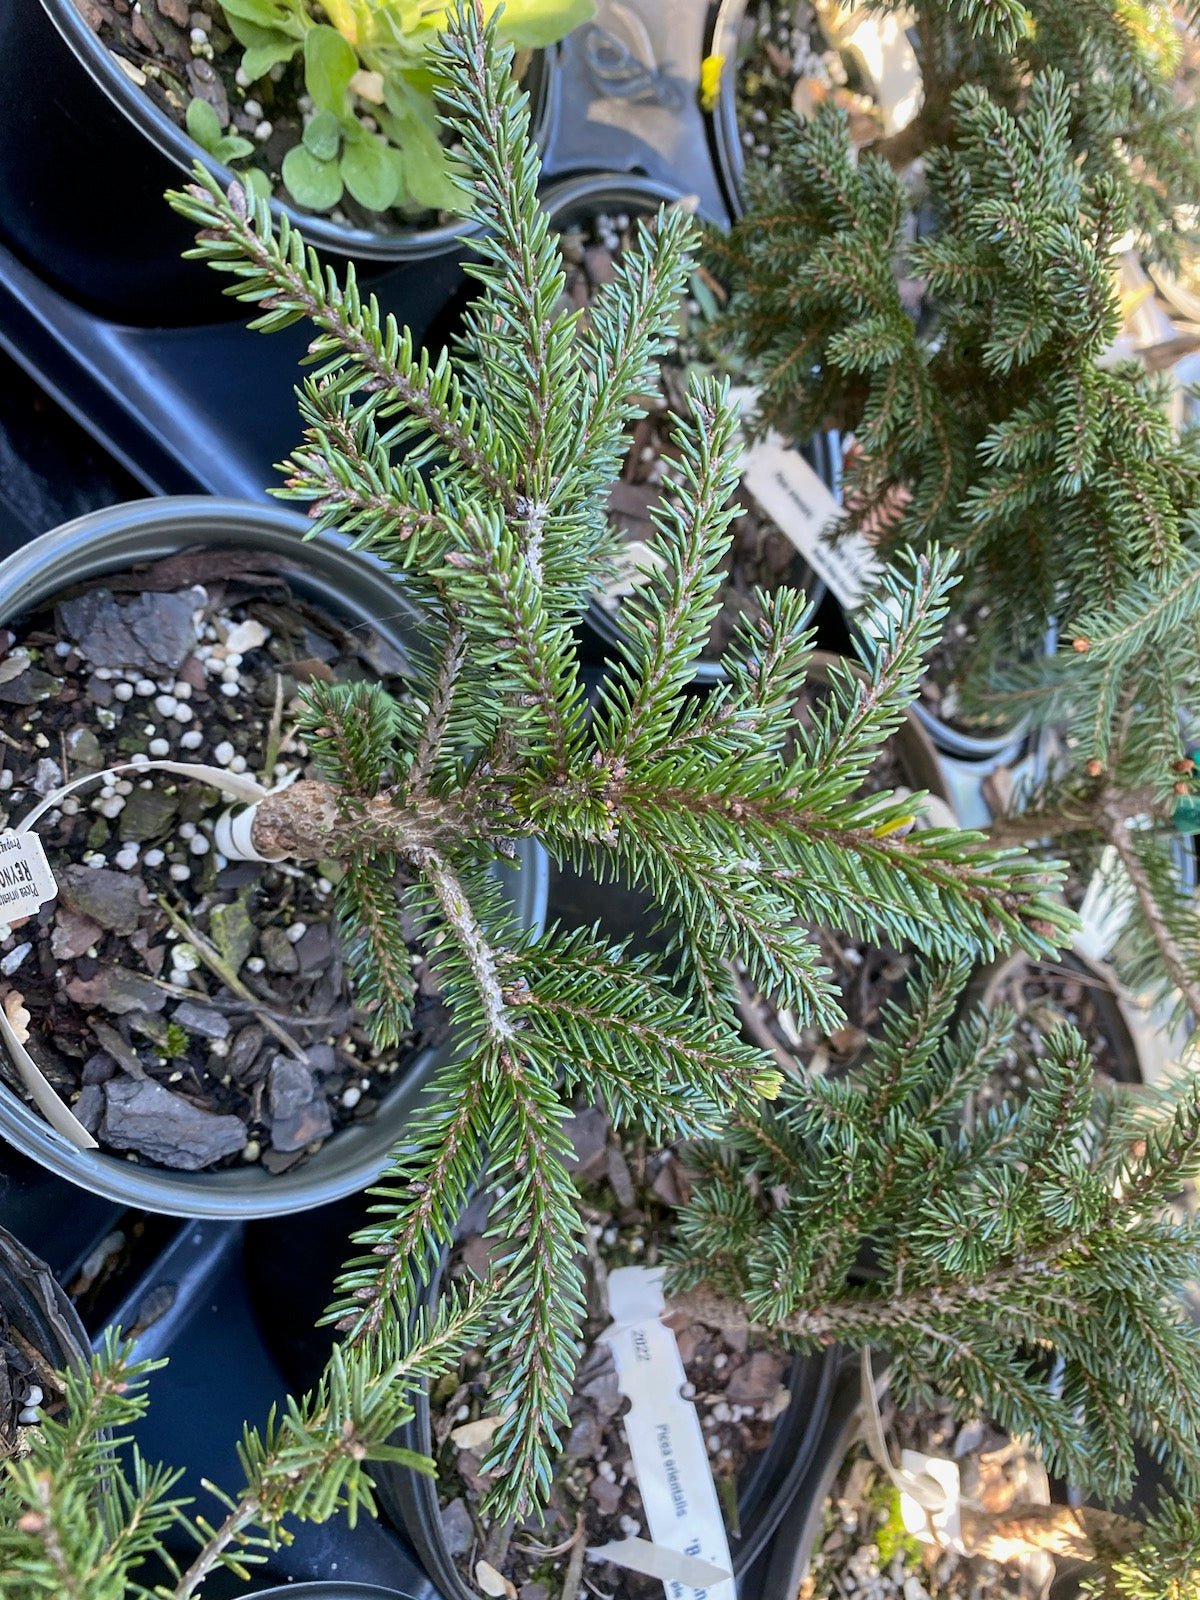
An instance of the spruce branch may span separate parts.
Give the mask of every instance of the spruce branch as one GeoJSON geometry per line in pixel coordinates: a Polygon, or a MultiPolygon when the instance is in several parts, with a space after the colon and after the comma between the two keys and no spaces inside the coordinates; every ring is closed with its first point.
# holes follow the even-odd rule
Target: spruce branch
{"type": "Polygon", "coordinates": [[[1174,931],[1157,896],[1145,861],[1126,822],[1119,817],[1111,819],[1105,835],[1116,851],[1137,899],[1142,917],[1153,939],[1168,977],[1183,998],[1194,1019],[1200,1019],[1200,976],[1193,962],[1177,942],[1174,931]]]}
{"type": "Polygon", "coordinates": [[[964,1417],[980,1404],[1004,1426],[1031,1433],[1052,1464],[1098,1492],[1127,1493],[1137,1442],[1166,1459],[1182,1488],[1200,1473],[1199,1335],[1181,1307],[1180,1296],[1200,1259],[1200,1230],[1164,1210],[1200,1153],[1194,1084],[1175,1106],[1127,1119],[1099,1113],[1091,1061],[1080,1037],[1066,1027],[1049,1035],[1036,1082],[1018,1103],[996,1108],[969,1133],[950,1118],[956,1100],[1001,1059],[1013,1018],[966,1020],[951,1038],[948,1020],[966,965],[923,976],[905,1009],[894,1009],[864,1068],[846,1080],[791,1076],[759,1128],[734,1127],[733,1157],[704,1163],[705,1178],[681,1215],[672,1271],[672,1305],[707,1325],[763,1329],[809,1348],[839,1342],[887,1349],[901,1395],[941,1391],[964,1417]],[[1034,1360],[1034,1350],[1055,1352],[1063,1363],[1061,1395],[1034,1360]],[[857,1282],[853,1270],[864,1246],[871,1250],[877,1272],[857,1282]],[[1144,1329],[1132,1343],[1120,1331],[1144,1329]]]}
{"type": "Polygon", "coordinates": [[[268,202],[234,182],[226,193],[207,169],[197,162],[190,186],[167,196],[175,210],[198,229],[196,248],[185,253],[238,278],[228,291],[237,299],[264,307],[249,325],[261,331],[278,331],[305,317],[321,331],[308,354],[339,393],[370,388],[377,396],[381,414],[393,407],[405,413],[414,432],[427,434],[489,492],[505,499],[512,491],[489,457],[488,423],[477,407],[468,403],[445,355],[432,364],[426,355],[414,356],[412,337],[390,313],[382,319],[374,296],[363,299],[351,264],[343,287],[282,215],[276,235],[268,202]]]}

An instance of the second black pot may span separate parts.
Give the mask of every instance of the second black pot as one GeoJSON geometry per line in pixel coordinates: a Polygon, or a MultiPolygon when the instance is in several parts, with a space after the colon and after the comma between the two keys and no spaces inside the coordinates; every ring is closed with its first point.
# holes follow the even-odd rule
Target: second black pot
{"type": "MultiPolygon", "coordinates": [[[[767,1449],[752,1462],[738,1490],[739,1535],[730,1539],[735,1577],[747,1572],[770,1543],[816,1453],[826,1422],[838,1368],[838,1354],[832,1350],[816,1356],[795,1356],[787,1381],[791,1403],[777,1422],[767,1449]]],[[[379,1501],[412,1543],[429,1576],[449,1600],[478,1600],[464,1583],[444,1539],[436,1479],[383,1461],[374,1470],[379,1501]]],[[[397,1435],[397,1443],[428,1456],[433,1454],[432,1419],[426,1391],[416,1397],[414,1419],[397,1435]]],[[[436,1301],[440,1280],[431,1285],[429,1302],[436,1301]]]]}
{"type": "Polygon", "coordinates": [[[89,1360],[88,1337],[74,1307],[48,1267],[8,1231],[0,1228],[0,1327],[13,1329],[56,1371],[84,1364],[89,1360]]]}

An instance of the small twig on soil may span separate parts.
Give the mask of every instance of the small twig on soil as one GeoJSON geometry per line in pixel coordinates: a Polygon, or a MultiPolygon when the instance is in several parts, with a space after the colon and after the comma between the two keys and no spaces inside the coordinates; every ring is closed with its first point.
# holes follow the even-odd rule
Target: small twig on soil
{"type": "Polygon", "coordinates": [[[586,1553],[584,1513],[581,1509],[577,1516],[575,1531],[571,1546],[571,1555],[564,1574],[560,1600],[577,1600],[582,1582],[583,1568],[586,1553]]]}
{"type": "Polygon", "coordinates": [[[507,1554],[515,1526],[514,1521],[510,1520],[505,1522],[493,1524],[488,1531],[483,1551],[484,1559],[497,1569],[501,1567],[507,1554]]]}
{"type": "Polygon", "coordinates": [[[282,741],[283,681],[282,675],[276,673],[274,703],[271,721],[268,731],[264,761],[260,774],[260,781],[267,787],[273,786],[274,768],[278,761],[282,741]]]}
{"type": "Polygon", "coordinates": [[[594,1281],[597,1303],[594,1309],[596,1315],[602,1317],[608,1314],[608,1276],[606,1266],[598,1251],[597,1244],[589,1227],[584,1232],[583,1236],[586,1250],[594,1281]]]}
{"type": "Polygon", "coordinates": [[[159,895],[158,902],[173,926],[192,946],[200,958],[219,980],[248,1005],[262,1024],[297,1061],[307,1064],[308,1054],[273,1017],[263,1009],[232,968],[209,941],[199,931],[192,928],[183,916],[163,897],[159,895]]]}

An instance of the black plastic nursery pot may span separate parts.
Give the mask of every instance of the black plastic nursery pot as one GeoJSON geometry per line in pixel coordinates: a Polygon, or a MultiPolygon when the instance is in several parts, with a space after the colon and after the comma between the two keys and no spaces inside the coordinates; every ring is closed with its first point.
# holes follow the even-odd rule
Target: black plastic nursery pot
{"type": "MultiPolygon", "coordinates": [[[[1029,740],[1028,723],[1021,719],[989,729],[970,731],[946,721],[920,697],[914,704],[914,711],[938,748],[946,754],[970,762],[1006,760],[1012,761],[1018,758],[1029,740]]],[[[1042,648],[1044,656],[1052,656],[1056,653],[1058,641],[1057,627],[1052,622],[1046,630],[1042,648]]],[[[947,622],[953,622],[952,610],[947,622]]]]}
{"type": "Polygon", "coordinates": [[[825,1501],[833,1489],[847,1454],[861,1436],[863,1415],[861,1391],[857,1361],[848,1362],[838,1374],[824,1423],[805,1472],[798,1474],[791,1495],[778,1522],[775,1536],[756,1574],[755,1600],[795,1600],[809,1571],[814,1550],[823,1530],[825,1501]]]}
{"type": "MultiPolygon", "coordinates": [[[[766,1449],[749,1465],[738,1491],[739,1534],[730,1538],[735,1577],[746,1573],[768,1547],[820,1445],[837,1378],[839,1353],[832,1349],[817,1356],[795,1356],[786,1379],[791,1402],[778,1420],[766,1449]]],[[[476,1593],[464,1584],[444,1537],[436,1479],[383,1461],[373,1470],[380,1502],[411,1543],[428,1574],[448,1600],[476,1600],[476,1593]]],[[[431,1410],[426,1389],[415,1397],[413,1419],[398,1433],[396,1443],[427,1456],[434,1456],[431,1410]]],[[[435,1305],[442,1285],[440,1274],[426,1294],[427,1304],[435,1305]]]]}
{"type": "Polygon", "coordinates": [[[743,192],[745,159],[737,116],[736,80],[739,69],[739,36],[748,0],[718,0],[710,8],[710,24],[706,53],[707,57],[720,57],[723,62],[720,86],[707,119],[707,131],[712,155],[727,204],[733,217],[739,219],[744,212],[743,192]]]}
{"type": "Polygon", "coordinates": [[[88,1363],[89,1358],[88,1336],[70,1300],[47,1266],[8,1231],[0,1228],[0,1336],[15,1333],[53,1372],[88,1363]]]}
{"type": "MultiPolygon", "coordinates": [[[[302,518],[273,507],[201,498],[169,498],[125,504],[97,511],[43,535],[0,564],[0,619],[13,620],[74,584],[194,547],[227,548],[268,554],[279,563],[298,593],[324,605],[349,625],[369,626],[403,656],[420,649],[421,615],[380,564],[348,549],[348,542],[328,534],[305,541],[307,527],[302,518]]],[[[182,1172],[135,1164],[98,1150],[82,1151],[56,1131],[5,1081],[0,1081],[0,1135],[43,1166],[85,1189],[130,1206],[179,1216],[248,1219],[306,1210],[362,1189],[381,1171],[421,1097],[429,1077],[453,1046],[450,1042],[418,1051],[383,1097],[375,1117],[337,1132],[304,1164],[275,1176],[251,1165],[210,1172],[182,1172]]],[[[503,887],[524,926],[540,927],[547,895],[548,867],[540,848],[522,845],[519,871],[502,871],[503,887]]],[[[28,1047],[36,1060],[36,1035],[28,1047]]]]}
{"type": "MultiPolygon", "coordinates": [[[[135,326],[168,326],[241,316],[240,307],[220,294],[221,280],[201,264],[180,259],[193,242],[191,228],[164,203],[164,191],[179,184],[198,158],[226,186],[236,175],[205,152],[148,97],[96,35],[73,0],[0,0],[0,107],[6,108],[0,150],[0,240],[73,302],[135,326]]],[[[455,250],[468,225],[460,220],[432,227],[394,226],[389,232],[356,228],[273,200],[273,209],[300,226],[307,243],[332,256],[355,259],[365,270],[406,261],[425,261],[455,250]]],[[[539,140],[545,133],[554,51],[535,53],[525,78],[539,140]]]]}
{"type": "MultiPolygon", "coordinates": [[[[1025,749],[1029,736],[1027,722],[1020,720],[988,730],[972,732],[946,721],[919,696],[912,704],[912,713],[938,750],[946,755],[968,763],[1016,761],[1025,749]]],[[[848,618],[849,630],[856,649],[862,649],[864,629],[857,613],[848,618]]],[[[1052,627],[1047,633],[1043,652],[1049,656],[1055,652],[1057,635],[1052,627]]],[[[952,606],[945,625],[953,624],[955,614],[952,606]]]]}
{"type": "MultiPolygon", "coordinates": [[[[563,180],[553,185],[543,198],[553,228],[560,233],[602,214],[615,212],[641,216],[652,215],[660,206],[675,203],[683,198],[679,190],[653,179],[635,176],[592,175],[563,180]]],[[[608,651],[616,651],[621,639],[619,616],[594,597],[589,603],[585,619],[588,628],[608,651]]],[[[833,485],[836,466],[831,440],[820,434],[804,446],[802,453],[826,484],[833,485]]],[[[722,682],[727,674],[719,661],[697,661],[694,675],[698,684],[722,682]]],[[[809,600],[806,617],[810,618],[826,592],[824,584],[812,573],[805,589],[809,600]]]]}

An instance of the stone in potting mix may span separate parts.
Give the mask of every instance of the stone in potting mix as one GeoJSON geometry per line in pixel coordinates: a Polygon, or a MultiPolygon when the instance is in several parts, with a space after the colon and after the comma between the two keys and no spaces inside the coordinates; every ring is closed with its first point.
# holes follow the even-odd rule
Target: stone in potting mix
{"type": "Polygon", "coordinates": [[[185,1000],[173,1010],[171,1020],[190,1034],[211,1039],[223,1039],[229,1036],[230,1026],[229,1019],[213,1008],[185,1000]]]}
{"type": "Polygon", "coordinates": [[[164,1009],[168,995],[152,979],[123,968],[100,968],[90,980],[75,978],[66,984],[66,993],[75,1003],[90,1009],[97,1007],[115,1016],[123,1016],[128,1014],[153,1015],[164,1009]]]}
{"type": "Polygon", "coordinates": [[[246,1142],[245,1126],[238,1116],[203,1111],[149,1078],[139,1082],[121,1078],[104,1085],[105,1107],[102,1128],[104,1140],[115,1148],[133,1150],[163,1166],[179,1170],[197,1171],[241,1150],[246,1142]]]}
{"type": "Polygon", "coordinates": [[[142,887],[136,879],[118,871],[72,864],[67,864],[56,871],[60,901],[72,911],[105,929],[124,936],[132,934],[138,926],[143,904],[142,887]]]}
{"type": "Polygon", "coordinates": [[[71,960],[83,954],[92,946],[103,931],[99,923],[65,905],[59,905],[56,910],[51,938],[51,953],[55,960],[71,960]]]}
{"type": "Polygon", "coordinates": [[[271,1142],[274,1149],[285,1153],[301,1150],[309,1144],[327,1137],[332,1129],[328,1102],[320,1096],[311,1068],[279,1054],[269,1068],[268,1091],[272,1119],[271,1142]]]}
{"type": "Polygon", "coordinates": [[[142,668],[151,673],[177,669],[198,642],[194,614],[208,599],[203,589],[197,587],[177,593],[142,593],[130,599],[118,599],[111,591],[98,588],[57,606],[62,632],[94,668],[142,668]]]}

